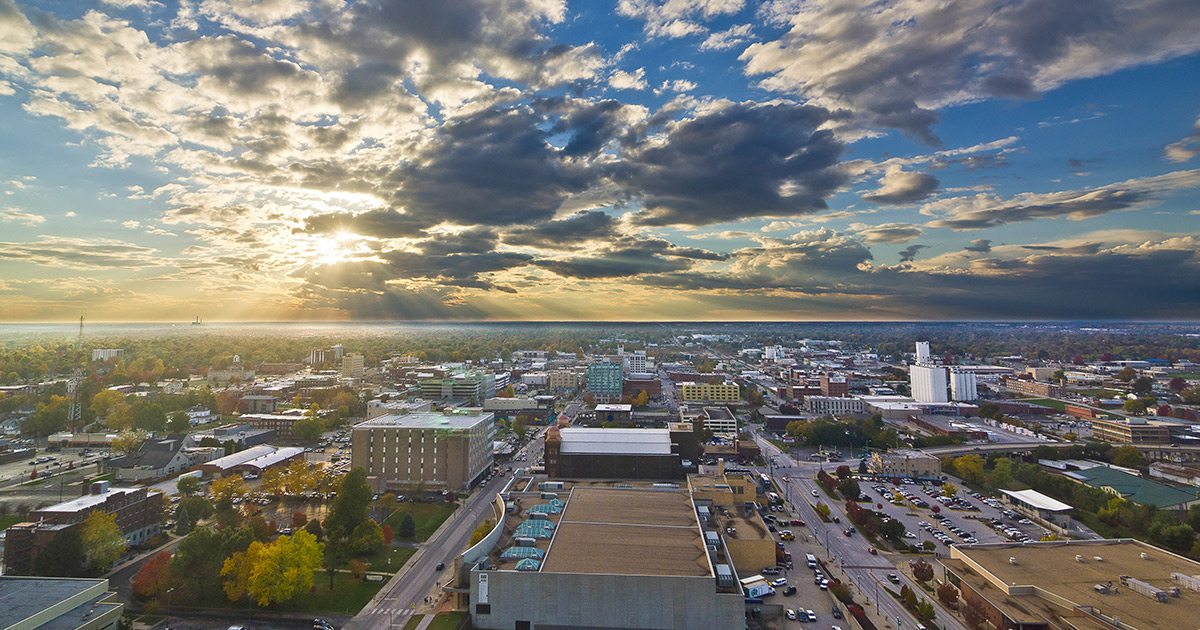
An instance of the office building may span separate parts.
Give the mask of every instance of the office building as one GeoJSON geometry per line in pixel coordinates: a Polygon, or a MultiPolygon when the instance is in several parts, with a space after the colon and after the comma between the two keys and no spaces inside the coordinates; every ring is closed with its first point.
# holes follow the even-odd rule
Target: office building
{"type": "Polygon", "coordinates": [[[125,352],[124,349],[104,349],[98,348],[92,350],[91,357],[91,361],[106,361],[121,358],[125,352]]]}
{"type": "Polygon", "coordinates": [[[421,380],[419,385],[422,398],[438,401],[449,400],[480,403],[483,399],[495,396],[497,387],[495,374],[475,369],[460,373],[429,377],[421,380]]]}
{"type": "Polygon", "coordinates": [[[849,395],[849,385],[845,376],[840,374],[836,374],[822,373],[819,378],[821,395],[829,397],[844,397],[849,395]]]}
{"type": "Polygon", "coordinates": [[[351,433],[351,466],[364,468],[376,491],[419,488],[458,491],[468,490],[479,482],[491,468],[495,425],[493,413],[477,412],[431,412],[380,416],[354,426],[351,433]]]}
{"type": "Polygon", "coordinates": [[[579,372],[573,370],[563,369],[556,369],[548,372],[546,386],[549,391],[557,393],[567,393],[576,391],[579,387],[581,382],[581,376],[579,372]]]}
{"type": "Polygon", "coordinates": [[[683,382],[678,385],[680,402],[688,403],[713,403],[736,404],[741,401],[739,384],[731,381],[714,383],[708,382],[683,382]]]}
{"type": "Polygon", "coordinates": [[[239,408],[242,413],[255,414],[270,414],[275,412],[278,400],[275,396],[267,395],[247,395],[242,397],[239,403],[239,408]]]}
{"type": "Polygon", "coordinates": [[[644,373],[648,371],[648,364],[646,352],[638,350],[631,353],[626,353],[621,355],[626,373],[644,373]]]}
{"type": "Polygon", "coordinates": [[[949,372],[951,400],[962,402],[970,402],[978,399],[978,386],[976,373],[971,371],[961,370],[956,367],[951,367],[949,372]]]}
{"type": "Polygon", "coordinates": [[[534,492],[511,492],[506,496],[518,510],[462,556],[470,588],[468,606],[473,627],[491,629],[534,628],[653,628],[663,630],[698,630],[740,628],[745,624],[744,596],[719,533],[701,525],[698,507],[685,489],[632,482],[592,484],[545,482],[534,492]]]}
{"type": "Polygon", "coordinates": [[[818,396],[806,396],[804,402],[805,410],[810,413],[824,415],[837,415],[860,414],[864,413],[866,409],[866,404],[861,398],[853,398],[818,396]]]}
{"type": "Polygon", "coordinates": [[[359,354],[347,354],[342,359],[341,377],[345,378],[360,379],[365,376],[365,360],[363,355],[359,354]]]}
{"type": "Polygon", "coordinates": [[[5,569],[8,575],[29,574],[38,554],[58,532],[82,524],[93,511],[103,511],[113,515],[128,545],[133,546],[143,544],[161,531],[163,498],[161,492],[144,488],[112,488],[106,480],[84,487],[89,493],[77,498],[29,512],[28,522],[17,523],[7,530],[5,545],[5,569]]]}
{"type": "Polygon", "coordinates": [[[117,628],[123,613],[123,604],[110,589],[108,580],[103,578],[65,578],[21,577],[7,576],[0,577],[0,628],[7,630],[30,630],[41,628],[52,630],[111,630],[117,628]]]}
{"type": "Polygon", "coordinates": [[[392,414],[402,414],[420,412],[429,412],[432,408],[432,404],[430,401],[418,400],[413,401],[400,399],[391,399],[387,400],[373,399],[367,402],[367,419],[372,419],[380,416],[392,414]]]}
{"type": "Polygon", "coordinates": [[[1195,628],[1200,604],[1200,563],[1134,539],[951,545],[948,559],[942,560],[947,581],[961,591],[960,601],[977,602],[992,628],[1076,630],[1182,628],[1195,628]]]}
{"type": "Polygon", "coordinates": [[[1002,389],[1008,393],[1020,396],[1038,398],[1058,398],[1063,396],[1064,390],[1060,385],[1008,377],[1001,377],[1000,384],[1002,389]]]}
{"type": "Polygon", "coordinates": [[[1092,430],[1092,436],[1096,439],[1119,444],[1150,445],[1167,445],[1171,443],[1171,427],[1180,425],[1178,423],[1154,420],[1138,417],[1129,416],[1118,419],[1103,417],[1096,417],[1091,420],[1092,430]]]}
{"type": "Polygon", "coordinates": [[[931,365],[931,359],[929,341],[917,341],[915,345],[916,349],[915,356],[915,363],[921,365],[931,365]]]}
{"type": "Polygon", "coordinates": [[[887,452],[876,451],[872,453],[868,465],[869,471],[873,474],[896,478],[909,478],[930,480],[941,479],[941,463],[938,458],[918,450],[908,449],[895,449],[887,452]]]}
{"type": "Polygon", "coordinates": [[[623,383],[623,373],[622,364],[606,361],[599,361],[588,365],[587,374],[587,389],[595,398],[596,402],[619,402],[622,397],[623,383]]]}

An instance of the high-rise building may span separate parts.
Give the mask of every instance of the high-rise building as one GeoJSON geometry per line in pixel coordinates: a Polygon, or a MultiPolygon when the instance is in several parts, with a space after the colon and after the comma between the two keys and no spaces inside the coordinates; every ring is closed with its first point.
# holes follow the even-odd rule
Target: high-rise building
{"type": "Polygon", "coordinates": [[[680,401],[687,403],[724,403],[731,404],[740,402],[741,398],[739,385],[731,380],[721,383],[693,382],[683,382],[678,385],[680,401]]]}
{"type": "Polygon", "coordinates": [[[820,377],[820,382],[821,394],[824,396],[838,397],[847,396],[849,393],[849,387],[848,382],[845,376],[841,374],[835,374],[823,373],[820,377]]]}
{"type": "Polygon", "coordinates": [[[643,373],[647,371],[647,357],[645,351],[635,351],[632,353],[627,353],[622,356],[626,371],[632,373],[643,373]]]}
{"type": "Polygon", "coordinates": [[[587,379],[587,389],[595,398],[597,402],[609,402],[618,401],[622,398],[623,384],[623,373],[622,364],[605,360],[593,363],[588,366],[587,379]]]}
{"type": "Polygon", "coordinates": [[[947,386],[948,387],[946,370],[943,366],[914,365],[910,367],[910,384],[912,397],[919,402],[929,403],[948,402],[947,386]]]}
{"type": "Polygon", "coordinates": [[[401,489],[425,488],[458,491],[470,489],[485,475],[492,465],[493,442],[495,435],[494,413],[451,413],[419,412],[400,415],[383,415],[356,425],[352,430],[351,466],[355,468],[363,467],[377,492],[390,488],[401,489]]]}
{"type": "Polygon", "coordinates": [[[930,364],[930,347],[928,341],[918,341],[916,344],[916,363],[922,365],[926,365],[930,364]]]}
{"type": "Polygon", "coordinates": [[[345,378],[362,378],[365,374],[365,361],[363,355],[359,354],[347,354],[342,359],[342,366],[341,375],[345,378]]]}

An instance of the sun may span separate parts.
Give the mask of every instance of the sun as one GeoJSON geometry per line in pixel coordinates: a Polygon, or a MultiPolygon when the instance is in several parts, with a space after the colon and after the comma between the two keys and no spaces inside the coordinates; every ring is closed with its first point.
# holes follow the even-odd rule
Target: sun
{"type": "Polygon", "coordinates": [[[310,239],[310,260],[317,265],[331,265],[350,260],[360,253],[358,243],[360,239],[357,235],[349,232],[338,232],[333,234],[310,239]]]}

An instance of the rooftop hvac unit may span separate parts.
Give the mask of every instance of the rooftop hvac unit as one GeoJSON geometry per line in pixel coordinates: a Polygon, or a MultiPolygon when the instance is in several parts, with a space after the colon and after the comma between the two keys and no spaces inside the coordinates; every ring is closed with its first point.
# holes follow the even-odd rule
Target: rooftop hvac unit
{"type": "Polygon", "coordinates": [[[1084,558],[1082,555],[1076,554],[1074,558],[1076,562],[1084,562],[1084,558]]]}
{"type": "Polygon", "coordinates": [[[1191,590],[1200,592],[1200,577],[1196,576],[1188,575],[1182,573],[1174,572],[1171,575],[1171,579],[1182,586],[1191,590]]]}
{"type": "Polygon", "coordinates": [[[541,499],[554,499],[558,498],[557,493],[551,492],[541,492],[541,499]]]}
{"type": "Polygon", "coordinates": [[[536,545],[536,539],[529,537],[516,537],[513,539],[516,546],[527,547],[532,547],[536,545]]]}
{"type": "Polygon", "coordinates": [[[548,520],[548,515],[543,512],[533,512],[529,515],[531,520],[548,520]]]}
{"type": "Polygon", "coordinates": [[[1168,601],[1168,593],[1160,588],[1141,580],[1127,576],[1120,576],[1120,580],[1122,584],[1134,591],[1152,598],[1160,602],[1164,603],[1168,601]]]}
{"type": "Polygon", "coordinates": [[[1008,562],[1012,565],[1017,565],[1018,563],[1017,558],[1015,557],[1009,557],[1008,562]]]}
{"type": "Polygon", "coordinates": [[[1149,560],[1150,558],[1149,554],[1145,552],[1141,552],[1139,555],[1141,559],[1145,560],[1149,560]]]}

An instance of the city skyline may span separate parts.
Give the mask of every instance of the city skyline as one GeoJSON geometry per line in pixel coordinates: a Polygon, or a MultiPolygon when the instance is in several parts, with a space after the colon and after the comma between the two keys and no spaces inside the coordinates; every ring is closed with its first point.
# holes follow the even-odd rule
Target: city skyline
{"type": "Polygon", "coordinates": [[[113,321],[417,319],[531,321],[1189,319],[1200,305],[1200,107],[1200,4],[1168,0],[1046,4],[973,0],[942,7],[904,0],[881,3],[714,0],[563,2],[554,0],[386,3],[109,0],[100,3],[0,1],[0,275],[0,321],[113,321]]]}

